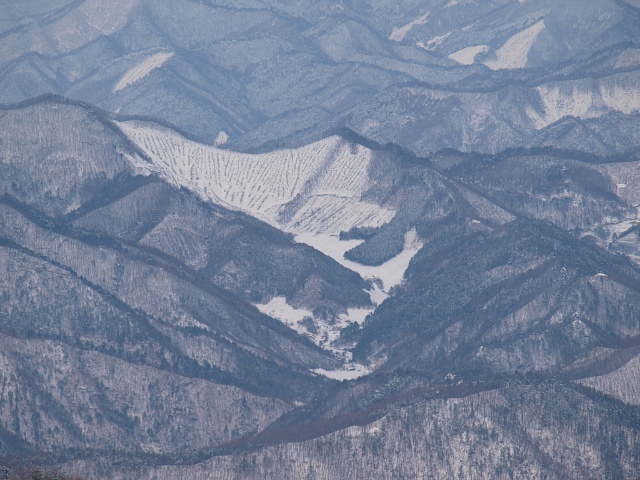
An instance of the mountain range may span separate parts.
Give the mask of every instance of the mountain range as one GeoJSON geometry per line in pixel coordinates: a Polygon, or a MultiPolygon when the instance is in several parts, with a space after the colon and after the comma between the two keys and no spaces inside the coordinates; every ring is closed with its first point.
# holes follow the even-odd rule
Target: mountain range
{"type": "Polygon", "coordinates": [[[640,91],[639,2],[617,0],[592,2],[482,1],[249,2],[116,0],[5,2],[0,33],[0,179],[0,465],[32,463],[89,478],[187,479],[636,478],[640,473],[640,249],[639,245],[640,91]]]}

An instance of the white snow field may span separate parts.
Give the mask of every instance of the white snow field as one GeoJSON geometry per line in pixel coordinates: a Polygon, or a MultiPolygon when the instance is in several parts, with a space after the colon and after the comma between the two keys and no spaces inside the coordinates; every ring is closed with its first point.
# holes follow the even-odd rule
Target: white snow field
{"type": "MultiPolygon", "coordinates": [[[[188,140],[172,130],[136,121],[117,122],[116,123],[153,161],[155,168],[147,164],[148,172],[158,173],[173,184],[191,189],[205,199],[232,209],[242,211],[285,231],[295,234],[310,233],[337,236],[340,232],[356,226],[379,226],[391,220],[396,212],[373,203],[362,201],[361,196],[370,186],[368,170],[371,159],[371,151],[359,145],[349,144],[336,135],[297,149],[283,149],[263,154],[246,154],[220,149],[188,140]]],[[[146,166],[138,164],[139,169],[146,166]]]]}
{"type": "Polygon", "coordinates": [[[174,52],[159,52],[147,58],[132,68],[125,74],[115,86],[113,90],[113,93],[123,89],[129,85],[134,83],[140,80],[150,73],[153,70],[160,67],[169,59],[174,55],[174,52]]]}
{"type": "Polygon", "coordinates": [[[293,329],[300,333],[304,333],[298,324],[302,320],[306,317],[313,317],[313,313],[311,311],[304,309],[297,309],[287,304],[286,298],[282,296],[272,298],[269,302],[262,304],[254,304],[261,312],[274,318],[278,319],[287,324],[293,329]]]}
{"type": "Polygon", "coordinates": [[[508,39],[495,53],[497,58],[496,60],[488,60],[483,63],[492,70],[505,69],[511,69],[524,68],[527,62],[529,52],[536,40],[539,34],[545,27],[544,19],[539,21],[508,39]]]}
{"type": "MultiPolygon", "coordinates": [[[[381,280],[383,284],[382,293],[386,294],[391,288],[400,284],[411,260],[424,244],[419,240],[415,228],[405,234],[405,242],[403,252],[379,266],[367,266],[345,259],[344,253],[362,242],[362,240],[341,241],[336,237],[320,234],[301,234],[295,237],[296,241],[310,245],[331,257],[347,268],[357,272],[364,278],[374,280],[381,280]]],[[[379,289],[374,293],[375,289],[370,293],[373,302],[377,304],[375,294],[380,296],[379,289]]]]}
{"type": "Polygon", "coordinates": [[[350,363],[346,368],[338,370],[329,371],[322,369],[314,369],[313,372],[327,377],[332,379],[339,380],[348,380],[358,378],[369,373],[368,369],[362,365],[357,363],[350,363]]]}
{"type": "Polygon", "coordinates": [[[486,45],[477,45],[464,48],[448,55],[449,58],[461,64],[466,65],[470,65],[474,63],[476,55],[482,52],[486,52],[490,48],[486,45]]]}

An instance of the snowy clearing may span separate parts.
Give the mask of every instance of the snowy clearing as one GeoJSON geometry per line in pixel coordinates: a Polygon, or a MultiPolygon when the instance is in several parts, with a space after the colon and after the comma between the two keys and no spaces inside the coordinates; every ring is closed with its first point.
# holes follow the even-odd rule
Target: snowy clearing
{"type": "Polygon", "coordinates": [[[374,308],[349,308],[346,313],[341,313],[336,319],[325,319],[314,317],[310,310],[295,308],[287,303],[286,297],[278,296],[263,304],[254,304],[263,313],[282,322],[294,330],[299,334],[307,337],[317,345],[333,352],[342,357],[347,361],[351,358],[345,348],[336,348],[333,344],[340,336],[340,331],[355,322],[362,324],[367,316],[374,311],[374,308]],[[315,330],[309,331],[308,326],[303,320],[312,319],[315,330]]]}
{"type": "Polygon", "coordinates": [[[410,261],[422,246],[422,242],[418,239],[416,231],[413,229],[406,233],[404,249],[401,253],[379,266],[367,266],[345,259],[344,253],[362,242],[362,240],[341,241],[338,237],[324,234],[302,234],[295,237],[296,242],[305,243],[324,253],[342,265],[360,274],[363,278],[383,281],[383,292],[387,293],[391,288],[400,284],[410,261]]]}
{"type": "Polygon", "coordinates": [[[545,27],[544,20],[540,20],[526,29],[518,33],[505,42],[505,44],[495,52],[498,59],[485,61],[484,64],[492,70],[524,68],[527,62],[529,52],[536,40],[539,34],[545,27]]]}
{"type": "Polygon", "coordinates": [[[146,59],[128,71],[115,86],[112,92],[114,93],[140,80],[150,73],[153,70],[160,67],[169,59],[174,55],[174,52],[159,52],[146,59]]]}
{"type": "Polygon", "coordinates": [[[300,333],[300,329],[298,322],[303,320],[306,317],[312,317],[313,315],[311,311],[304,309],[297,309],[289,305],[288,304],[285,297],[279,296],[274,298],[266,304],[255,304],[256,307],[263,313],[281,321],[300,333]]]}

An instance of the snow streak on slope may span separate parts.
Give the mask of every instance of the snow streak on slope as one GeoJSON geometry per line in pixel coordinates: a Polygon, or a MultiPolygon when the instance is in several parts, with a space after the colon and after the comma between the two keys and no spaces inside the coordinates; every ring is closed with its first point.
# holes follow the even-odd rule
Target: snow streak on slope
{"type": "Polygon", "coordinates": [[[121,129],[152,159],[160,174],[174,184],[192,189],[205,199],[232,209],[243,211],[285,231],[297,234],[308,232],[336,235],[355,226],[380,226],[393,218],[395,212],[373,203],[361,201],[361,196],[369,187],[368,169],[371,159],[371,151],[359,145],[349,144],[336,135],[298,149],[284,149],[257,155],[227,151],[188,140],[172,130],[148,126],[140,122],[118,122],[121,129]]]}
{"type": "Polygon", "coordinates": [[[428,51],[434,50],[442,44],[442,42],[452,34],[452,32],[448,32],[440,36],[437,36],[428,41],[426,44],[422,42],[417,42],[416,45],[428,51]]]}
{"type": "Polygon", "coordinates": [[[489,47],[486,45],[478,45],[464,48],[448,55],[449,58],[461,64],[470,65],[474,63],[475,57],[479,53],[488,51],[489,47]]]}
{"type": "Polygon", "coordinates": [[[174,55],[174,52],[159,52],[146,59],[131,69],[125,74],[114,88],[113,93],[125,88],[125,87],[138,81],[155,69],[160,67],[170,58],[174,55]]]}
{"type": "Polygon", "coordinates": [[[430,12],[429,12],[415,20],[403,26],[398,28],[394,28],[389,38],[390,40],[398,42],[402,41],[410,30],[416,25],[425,24],[430,12]]]}
{"type": "Polygon", "coordinates": [[[544,19],[538,22],[513,36],[500,48],[496,52],[497,59],[483,62],[492,70],[524,68],[527,62],[528,54],[539,34],[545,27],[544,19]]]}

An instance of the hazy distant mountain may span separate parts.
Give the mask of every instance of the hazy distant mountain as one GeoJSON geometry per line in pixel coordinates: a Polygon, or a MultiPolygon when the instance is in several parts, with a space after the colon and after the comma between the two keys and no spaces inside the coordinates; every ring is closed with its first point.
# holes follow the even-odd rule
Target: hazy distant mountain
{"type": "Polygon", "coordinates": [[[634,479],[640,474],[640,217],[640,92],[639,4],[630,1],[376,2],[166,2],[135,0],[104,3],[89,1],[4,2],[0,28],[0,182],[0,463],[33,463],[90,478],[193,479],[617,478],[634,479]]]}
{"type": "Polygon", "coordinates": [[[637,143],[639,99],[638,90],[640,11],[629,2],[611,0],[592,2],[515,1],[343,2],[283,2],[255,0],[238,6],[236,2],[120,0],[109,4],[88,0],[48,2],[5,2],[0,51],[0,101],[13,102],[52,92],[93,103],[107,110],[162,119],[209,143],[226,140],[230,146],[245,148],[280,142],[299,145],[320,139],[332,127],[346,127],[382,143],[392,141],[424,154],[448,147],[470,151],[497,152],[509,147],[551,145],[603,154],[622,152],[637,143]]]}

